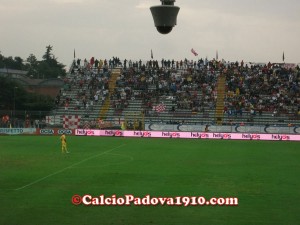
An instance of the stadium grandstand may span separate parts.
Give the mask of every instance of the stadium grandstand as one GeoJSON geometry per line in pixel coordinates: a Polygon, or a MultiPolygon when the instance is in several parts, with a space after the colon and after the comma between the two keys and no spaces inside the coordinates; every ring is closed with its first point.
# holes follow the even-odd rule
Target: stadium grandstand
{"type": "MultiPolygon", "coordinates": [[[[176,126],[181,125],[197,126],[201,132],[208,125],[213,127],[222,126],[260,126],[295,127],[299,125],[300,113],[300,104],[299,85],[300,73],[299,64],[269,63],[232,62],[202,59],[198,60],[152,60],[148,61],[122,60],[116,57],[109,60],[98,60],[93,57],[89,60],[74,60],[67,75],[63,80],[61,88],[55,99],[55,108],[48,117],[39,118],[45,125],[62,127],[66,116],[75,116],[80,118],[79,128],[111,128],[120,129],[123,122],[127,129],[144,130],[146,124],[168,125],[176,126]]],[[[34,127],[34,121],[29,124],[34,127]]]]}

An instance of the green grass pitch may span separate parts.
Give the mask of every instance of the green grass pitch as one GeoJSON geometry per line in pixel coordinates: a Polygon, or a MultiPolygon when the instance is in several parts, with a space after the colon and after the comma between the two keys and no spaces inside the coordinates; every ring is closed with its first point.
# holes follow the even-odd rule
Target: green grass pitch
{"type": "Polygon", "coordinates": [[[11,136],[0,136],[0,225],[60,224],[67,225],[85,224],[90,225],[193,225],[206,224],[210,225],[277,224],[300,224],[300,150],[298,142],[281,142],[210,140],[156,139],[141,138],[67,137],[70,154],[62,156],[59,137],[11,136]],[[98,196],[102,194],[106,196],[131,194],[137,197],[143,197],[148,194],[158,197],[193,196],[203,196],[207,199],[214,197],[239,197],[238,206],[126,206],[72,206],[71,199],[74,194],[98,196]]]}

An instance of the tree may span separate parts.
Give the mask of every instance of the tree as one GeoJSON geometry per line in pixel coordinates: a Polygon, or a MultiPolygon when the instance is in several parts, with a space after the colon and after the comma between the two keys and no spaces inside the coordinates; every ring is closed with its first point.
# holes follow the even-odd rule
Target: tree
{"type": "Polygon", "coordinates": [[[62,65],[64,64],[58,62],[57,59],[52,52],[53,48],[53,46],[49,45],[47,46],[46,47],[46,51],[44,55],[42,56],[43,60],[42,61],[38,61],[36,57],[32,54],[31,53],[27,59],[28,64],[24,64],[24,62],[22,58],[17,56],[18,57],[5,57],[0,53],[0,68],[4,68],[20,70],[24,70],[28,71],[28,75],[33,77],[34,78],[41,78],[46,79],[51,78],[64,77],[66,74],[65,65],[62,65]]]}
{"type": "Polygon", "coordinates": [[[23,59],[20,57],[14,57],[14,67],[13,65],[14,69],[21,70],[25,69],[25,65],[23,63],[23,59]]]}
{"type": "Polygon", "coordinates": [[[49,45],[47,46],[46,47],[46,51],[42,58],[46,61],[49,62],[50,62],[51,59],[54,58],[53,54],[51,53],[53,48],[54,47],[49,45]]]}
{"type": "Polygon", "coordinates": [[[33,78],[39,78],[38,66],[38,62],[36,56],[32,54],[31,53],[27,59],[28,66],[27,64],[28,75],[33,76],[33,78]]]}
{"type": "Polygon", "coordinates": [[[41,95],[37,94],[28,93],[26,101],[27,100],[23,105],[26,110],[33,111],[49,111],[53,109],[54,105],[54,99],[48,96],[41,95]]]}
{"type": "Polygon", "coordinates": [[[59,63],[55,57],[52,53],[52,51],[53,47],[49,45],[47,46],[46,47],[46,51],[42,58],[44,59],[39,63],[38,68],[38,72],[45,78],[57,78],[58,76],[62,77],[66,75],[66,72],[64,68],[65,67],[63,64],[59,63]]]}
{"type": "Polygon", "coordinates": [[[1,91],[0,100],[0,110],[26,110],[31,111],[35,110],[44,111],[50,111],[54,106],[54,99],[51,97],[38,94],[31,93],[27,93],[24,88],[14,81],[10,80],[9,78],[1,77],[0,78],[0,87],[1,91]]]}
{"type": "Polygon", "coordinates": [[[21,57],[17,57],[19,56],[13,58],[12,56],[6,57],[4,57],[1,53],[0,56],[0,68],[5,68],[19,70],[24,70],[25,68],[25,64],[24,66],[23,60],[21,57]]]}
{"type": "Polygon", "coordinates": [[[1,109],[8,110],[12,110],[14,109],[14,105],[18,106],[18,108],[22,108],[25,101],[26,92],[19,84],[15,82],[10,80],[9,78],[1,77],[0,78],[0,87],[1,91],[0,100],[1,109]]]}
{"type": "Polygon", "coordinates": [[[1,50],[0,52],[0,68],[4,68],[5,66],[4,61],[4,57],[1,53],[1,50]]]}
{"type": "Polygon", "coordinates": [[[6,69],[7,68],[15,69],[14,64],[14,59],[10,56],[5,58],[4,59],[3,61],[6,69]]]}

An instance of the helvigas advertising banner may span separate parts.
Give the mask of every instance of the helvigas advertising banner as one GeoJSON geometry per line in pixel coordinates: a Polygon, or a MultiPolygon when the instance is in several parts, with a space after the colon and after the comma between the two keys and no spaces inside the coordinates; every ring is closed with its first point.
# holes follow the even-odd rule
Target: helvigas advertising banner
{"type": "Polygon", "coordinates": [[[300,135],[280,134],[268,134],[262,133],[264,134],[254,133],[230,133],[196,132],[184,132],[162,131],[134,131],[112,130],[101,130],[79,129],[75,129],[75,136],[96,136],[125,137],[148,138],[174,138],[197,139],[221,139],[230,140],[228,139],[237,140],[258,140],[281,141],[300,141],[300,135]]]}

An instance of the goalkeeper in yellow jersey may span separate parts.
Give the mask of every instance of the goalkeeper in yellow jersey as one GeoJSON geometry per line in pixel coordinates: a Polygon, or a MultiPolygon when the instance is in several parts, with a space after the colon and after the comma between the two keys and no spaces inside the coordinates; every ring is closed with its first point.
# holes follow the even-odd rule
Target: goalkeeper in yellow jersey
{"type": "Polygon", "coordinates": [[[62,134],[60,138],[62,146],[62,153],[69,153],[67,149],[67,143],[65,134],[62,134]]]}

